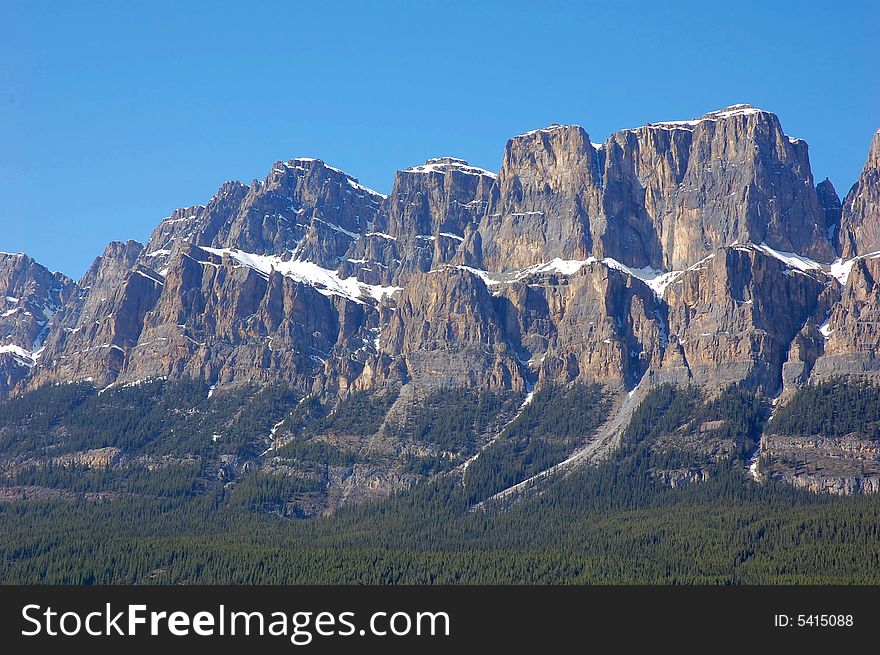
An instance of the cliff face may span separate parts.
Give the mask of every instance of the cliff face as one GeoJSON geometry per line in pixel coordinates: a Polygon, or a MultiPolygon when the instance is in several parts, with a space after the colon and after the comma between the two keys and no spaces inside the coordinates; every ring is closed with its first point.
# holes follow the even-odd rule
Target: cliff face
{"type": "Polygon", "coordinates": [[[367,237],[352,244],[340,270],[345,275],[355,275],[361,280],[377,284],[403,284],[412,274],[430,271],[432,267],[457,260],[466,261],[464,241],[471,242],[476,227],[488,205],[495,178],[493,173],[469,165],[465,160],[449,157],[429,159],[424,165],[397,172],[392,191],[384,203],[367,237]]]}
{"type": "Polygon", "coordinates": [[[794,270],[778,259],[753,246],[736,246],[720,250],[684,272],[669,286],[665,296],[669,309],[670,348],[684,360],[674,358],[660,367],[661,374],[717,388],[736,382],[745,381],[773,393],[782,387],[782,370],[793,341],[799,333],[817,335],[817,326],[821,324],[820,297],[832,282],[822,272],[805,272],[794,270]]]}
{"type": "Polygon", "coordinates": [[[219,247],[230,247],[257,254],[286,254],[330,268],[336,268],[345,252],[376,218],[383,196],[357,183],[356,179],[318,160],[301,158],[275,164],[264,181],[256,181],[249,187],[237,182],[226,182],[208,205],[177,210],[159,224],[147,244],[146,255],[154,268],[161,269],[178,243],[219,247]]]}
{"type": "Polygon", "coordinates": [[[880,251],[880,130],[873,137],[865,166],[858,180],[849,192],[843,202],[840,239],[843,257],[848,258],[880,251]]]}
{"type": "MultiPolygon", "coordinates": [[[[91,380],[98,388],[159,377],[195,377],[221,387],[279,382],[330,406],[353,391],[402,397],[390,412],[401,425],[419,401],[437,390],[467,389],[519,398],[536,389],[579,382],[600,384],[619,401],[621,426],[644,390],[663,382],[701,385],[712,393],[736,381],[771,395],[835,374],[880,374],[878,261],[869,254],[880,249],[880,132],[874,138],[865,170],[842,204],[829,180],[814,187],[806,142],[786,136],[774,114],[741,104],[688,121],[657,123],[614,133],[600,146],[581,127],[555,125],[509,139],[498,175],[447,156],[398,172],[388,197],[365,188],[352,177],[313,158],[277,162],[263,181],[225,183],[207,205],[177,210],[158,224],[145,248],[135,241],[111,243],[77,284],[21,255],[0,255],[0,286],[6,298],[0,317],[0,396],[63,380],[91,380]]],[[[442,450],[408,452],[405,440],[395,437],[383,445],[389,457],[446,457],[442,450]]],[[[389,479],[390,472],[373,464],[357,473],[368,484],[389,479]]],[[[395,489],[416,478],[397,472],[393,476],[395,489]]],[[[363,491],[348,477],[345,496],[363,491]]]]}
{"type": "Polygon", "coordinates": [[[32,387],[51,381],[66,380],[90,380],[101,387],[114,382],[122,369],[126,353],[138,342],[145,312],[156,302],[163,283],[161,276],[154,271],[137,263],[144,246],[134,241],[111,243],[77,284],[77,292],[71,295],[62,305],[54,319],[42,354],[27,383],[32,387]]]}
{"type": "Polygon", "coordinates": [[[309,391],[314,379],[320,376],[335,346],[346,343],[354,351],[352,342],[363,327],[363,311],[358,309],[358,300],[323,294],[316,288],[271,269],[263,270],[242,264],[235,252],[218,252],[191,246],[180,250],[170,263],[160,298],[143,319],[144,328],[137,346],[130,351],[121,382],[164,376],[174,378],[185,376],[203,379],[215,384],[249,381],[261,383],[282,380],[309,391]]]}
{"type": "Polygon", "coordinates": [[[29,374],[40,354],[43,344],[50,332],[50,322],[58,310],[73,293],[75,286],[72,280],[59,273],[53,273],[24,254],[0,253],[0,329],[0,397],[4,396],[8,390],[23,381],[29,374]]]}
{"type": "Polygon", "coordinates": [[[717,248],[736,243],[766,243],[772,247],[830,263],[835,254],[828,238],[824,214],[813,186],[806,142],[785,136],[776,115],[745,105],[738,105],[689,121],[658,123],[616,133],[606,144],[604,210],[606,226],[601,237],[602,253],[637,267],[647,266],[679,271],[697,262],[717,248]]]}
{"type": "Polygon", "coordinates": [[[820,330],[824,338],[823,353],[816,366],[816,378],[837,375],[866,373],[875,374],[880,371],[880,287],[880,259],[868,257],[856,259],[851,265],[846,284],[840,294],[840,300],[829,309],[826,320],[820,330]]]}
{"type": "Polygon", "coordinates": [[[492,270],[509,270],[547,261],[557,257],[564,259],[584,259],[592,253],[592,236],[590,230],[590,218],[598,213],[601,173],[598,153],[591,143],[588,135],[580,126],[553,126],[518,136],[508,141],[503,162],[489,206],[479,229],[482,267],[492,270]]]}

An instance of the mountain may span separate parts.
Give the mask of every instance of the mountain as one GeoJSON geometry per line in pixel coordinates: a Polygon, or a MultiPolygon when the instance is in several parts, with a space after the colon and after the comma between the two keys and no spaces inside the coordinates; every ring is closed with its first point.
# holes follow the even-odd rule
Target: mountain
{"type": "MultiPolygon", "coordinates": [[[[296,512],[308,516],[445,475],[461,478],[477,502],[529,486],[549,474],[606,458],[625,444],[628,426],[659,389],[697,389],[706,398],[706,411],[655,437],[664,461],[651,475],[672,485],[710,476],[709,460],[775,452],[754,428],[768,419],[756,410],[745,434],[730,436],[743,395],[781,408],[815,385],[877,378],[880,304],[880,132],[874,136],[865,169],[842,203],[830,181],[814,184],[806,141],[786,135],[774,113],[737,104],[692,120],[659,122],[616,132],[599,145],[578,125],[553,125],[509,139],[497,174],[447,155],[399,171],[387,197],[318,159],[299,158],[275,163],[264,180],[224,183],[208,204],[176,210],[158,224],[147,244],[112,242],[77,283],[20,255],[0,255],[0,279],[8,303],[0,319],[0,393],[15,403],[63,382],[95,391],[80,401],[99,405],[152,389],[139,403],[183,395],[171,410],[188,418],[179,425],[213,449],[211,474],[232,482],[254,471],[297,481],[311,490],[296,494],[296,512]],[[538,424],[531,407],[559,417],[584,402],[580,427],[538,424]],[[242,424],[249,402],[268,409],[242,424]],[[186,385],[205,384],[204,399],[186,385]],[[496,462],[501,478],[482,462],[496,462]]],[[[68,427],[46,428],[66,458],[106,467],[185,465],[202,447],[177,445],[160,455],[104,438],[67,444],[68,427]]],[[[833,469],[841,484],[823,484],[821,465],[806,484],[798,471],[767,462],[765,473],[801,486],[849,492],[876,490],[873,468],[857,458],[833,469]]],[[[842,457],[871,430],[865,425],[857,435],[823,435],[827,458],[842,457]]],[[[809,456],[811,439],[786,440],[785,457],[809,456]]],[[[54,455],[35,459],[34,467],[61,461],[54,455]]]]}
{"type": "Polygon", "coordinates": [[[50,322],[61,307],[75,292],[76,284],[62,274],[52,272],[22,253],[0,253],[0,294],[3,310],[0,314],[0,395],[4,395],[27,378],[44,348],[44,343],[51,333],[50,322]]]}

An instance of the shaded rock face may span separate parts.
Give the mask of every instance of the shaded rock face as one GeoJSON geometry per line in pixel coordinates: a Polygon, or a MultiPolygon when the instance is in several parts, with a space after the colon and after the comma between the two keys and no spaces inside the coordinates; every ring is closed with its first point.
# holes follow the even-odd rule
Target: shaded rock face
{"type": "Polygon", "coordinates": [[[779,250],[797,252],[820,261],[832,261],[835,252],[827,237],[826,219],[813,186],[806,142],[785,136],[776,116],[745,104],[710,113],[697,120],[654,124],[614,134],[605,145],[603,210],[605,226],[601,233],[601,256],[609,256],[636,267],[649,266],[677,271],[690,266],[718,248],[735,243],[765,243],[779,250]]]}
{"type": "Polygon", "coordinates": [[[880,258],[865,257],[854,261],[846,283],[840,294],[840,300],[830,308],[827,321],[823,327],[823,355],[816,364],[815,377],[820,378],[838,375],[880,372],[880,258]]]}
{"type": "Polygon", "coordinates": [[[356,179],[315,159],[295,159],[276,163],[264,181],[256,181],[249,187],[237,182],[226,182],[208,205],[177,210],[157,227],[147,245],[147,256],[153,255],[151,265],[156,268],[163,266],[177,243],[234,248],[247,252],[262,254],[290,253],[297,258],[335,269],[351,244],[376,218],[382,196],[360,185],[356,179]]]}
{"type": "Polygon", "coordinates": [[[414,273],[429,271],[435,266],[466,258],[458,254],[466,238],[470,239],[489,202],[496,175],[470,165],[464,160],[448,157],[427,160],[425,165],[410,168],[397,173],[393,189],[372,226],[372,233],[366,238],[353,243],[340,270],[346,275],[355,275],[361,280],[374,284],[402,284],[414,273]]]}
{"type": "Polygon", "coordinates": [[[48,333],[50,320],[75,289],[74,282],[60,273],[52,272],[25,255],[0,253],[0,346],[11,345],[24,349],[29,353],[39,348],[48,333]]]}
{"type": "Polygon", "coordinates": [[[571,275],[535,274],[511,285],[501,285],[496,292],[496,302],[509,339],[541,384],[566,383],[575,380],[598,382],[612,386],[631,388],[637,384],[663,345],[665,329],[663,309],[651,290],[642,281],[593,261],[571,275]]]}
{"type": "Polygon", "coordinates": [[[858,180],[849,192],[843,202],[840,239],[843,257],[847,258],[859,255],[864,255],[880,251],[880,130],[872,139],[866,164],[858,180]]]}
{"type": "Polygon", "coordinates": [[[475,274],[462,269],[448,267],[412,278],[411,283],[398,297],[395,310],[386,324],[381,327],[377,340],[378,358],[366,372],[365,386],[374,386],[380,383],[397,382],[436,387],[472,387],[522,390],[526,385],[526,380],[505,333],[486,284],[475,274]]]}
{"type": "Polygon", "coordinates": [[[827,178],[816,186],[817,197],[821,211],[825,214],[825,225],[829,239],[836,252],[840,250],[840,232],[842,212],[842,205],[839,197],[833,185],[830,180],[827,178]]]}
{"type": "Polygon", "coordinates": [[[783,364],[788,360],[790,347],[796,336],[821,340],[818,330],[824,316],[820,298],[831,282],[819,274],[810,274],[788,268],[780,261],[748,246],[737,246],[720,250],[699,264],[686,270],[666,291],[669,321],[669,350],[658,369],[658,376],[676,381],[689,381],[717,388],[733,382],[743,381],[774,394],[781,386],[783,364]]]}
{"type": "Polygon", "coordinates": [[[351,300],[323,295],[315,288],[274,271],[266,274],[241,264],[229,255],[219,256],[197,247],[181,248],[170,263],[161,295],[143,319],[143,330],[138,343],[129,352],[121,382],[165,376],[172,378],[186,376],[203,379],[215,384],[282,381],[311,392],[337,348],[345,349],[352,361],[364,342],[363,332],[369,328],[364,306],[351,300]]]}
{"type": "Polygon", "coordinates": [[[78,292],[63,304],[54,319],[42,354],[28,382],[33,387],[48,381],[65,380],[90,380],[100,387],[115,382],[123,367],[127,353],[139,340],[145,314],[155,303],[165,282],[158,273],[137,263],[144,246],[134,241],[110,243],[78,283],[78,292]]]}
{"type": "Polygon", "coordinates": [[[476,258],[489,270],[507,270],[524,267],[559,257],[563,259],[586,259],[592,252],[592,236],[590,230],[590,216],[598,213],[601,177],[600,156],[591,143],[588,134],[578,126],[555,126],[518,136],[508,141],[503,162],[487,213],[479,228],[481,247],[476,258]]]}
{"type": "Polygon", "coordinates": [[[24,254],[0,253],[0,397],[27,377],[50,330],[50,322],[58,310],[74,292],[75,286],[72,280],[59,273],[53,273],[24,254]]]}

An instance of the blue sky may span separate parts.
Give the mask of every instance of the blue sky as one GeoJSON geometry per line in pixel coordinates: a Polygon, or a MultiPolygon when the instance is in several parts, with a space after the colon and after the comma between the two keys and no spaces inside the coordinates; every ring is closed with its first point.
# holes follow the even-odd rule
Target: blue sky
{"type": "Polygon", "coordinates": [[[395,171],[433,156],[454,155],[497,171],[506,140],[513,135],[554,122],[581,124],[596,142],[618,129],[655,121],[686,118],[745,101],[778,113],[787,133],[808,140],[816,181],[829,176],[843,196],[864,164],[870,137],[880,126],[880,2],[493,2],[367,2],[80,2],[0,0],[0,250],[25,251],[51,268],[78,277],[110,239],[146,239],[153,227],[176,207],[206,202],[224,180],[263,178],[274,161],[299,156],[317,156],[382,192],[389,192],[395,171]]]}

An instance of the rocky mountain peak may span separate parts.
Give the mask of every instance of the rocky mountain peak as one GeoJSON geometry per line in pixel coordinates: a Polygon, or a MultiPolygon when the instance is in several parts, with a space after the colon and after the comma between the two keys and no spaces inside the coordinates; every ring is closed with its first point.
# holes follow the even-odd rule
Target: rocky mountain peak
{"type": "Polygon", "coordinates": [[[478,167],[470,166],[468,161],[459,158],[444,156],[446,157],[429,158],[424,165],[416,166],[405,169],[404,173],[444,173],[456,171],[461,173],[473,175],[484,175],[492,178],[496,178],[496,174],[484,169],[478,167]]]}
{"type": "Polygon", "coordinates": [[[858,179],[845,198],[843,204],[840,237],[842,254],[845,258],[872,253],[880,250],[880,129],[874,135],[871,142],[866,163],[858,179]]]}
{"type": "Polygon", "coordinates": [[[836,257],[828,236],[825,217],[814,189],[806,142],[786,136],[775,114],[747,105],[734,105],[691,120],[666,121],[617,132],[606,142],[602,216],[598,224],[600,255],[613,257],[633,266],[647,266],[680,271],[705,257],[714,250],[737,242],[767,243],[780,250],[798,252],[827,263],[836,257]]]}
{"type": "Polygon", "coordinates": [[[867,168],[880,169],[880,129],[873,136],[869,150],[868,159],[866,165],[867,168]]]}

